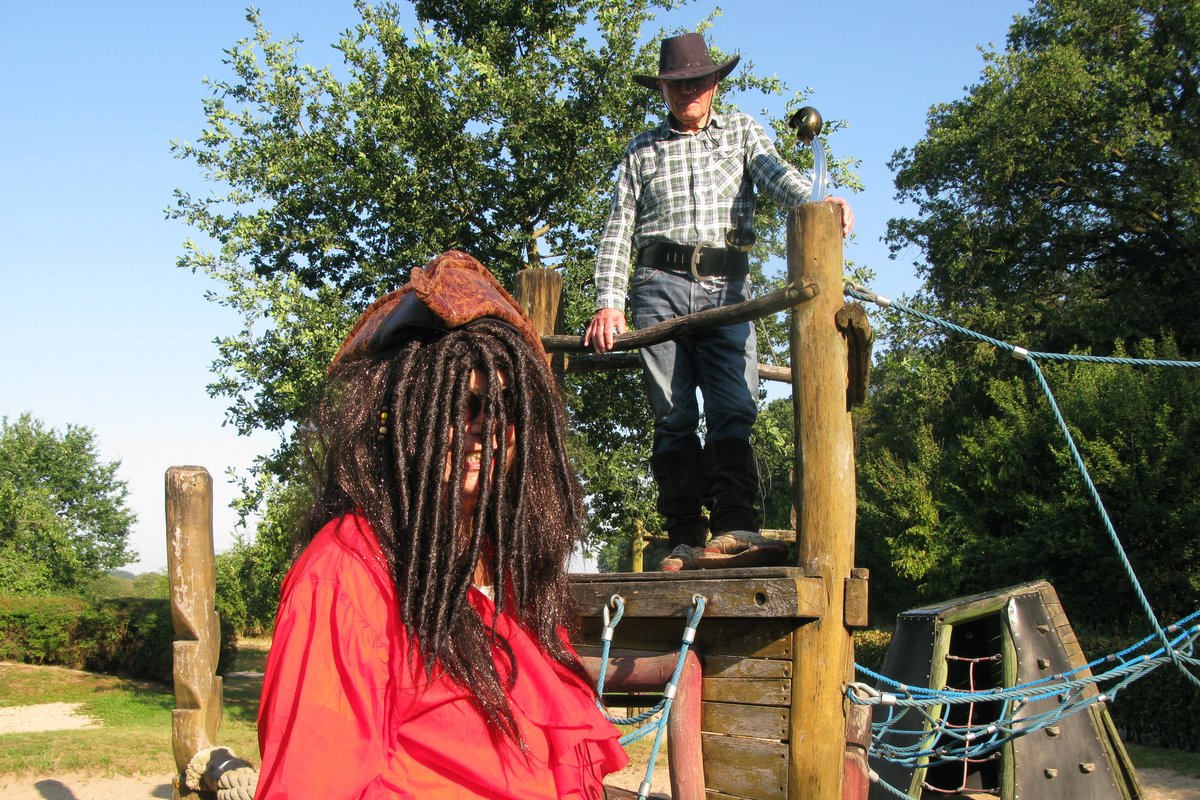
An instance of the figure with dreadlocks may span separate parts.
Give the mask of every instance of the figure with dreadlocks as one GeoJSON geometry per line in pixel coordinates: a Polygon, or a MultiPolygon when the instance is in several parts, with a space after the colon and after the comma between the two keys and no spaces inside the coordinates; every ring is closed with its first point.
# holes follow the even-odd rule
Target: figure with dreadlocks
{"type": "Polygon", "coordinates": [[[590,798],[600,796],[602,777],[627,763],[615,730],[596,709],[594,693],[565,637],[572,621],[565,563],[583,528],[581,490],[565,454],[564,417],[537,333],[519,307],[478,261],[454,250],[415,270],[406,286],[380,299],[365,312],[333,360],[319,405],[303,432],[319,466],[313,506],[296,542],[298,556],[284,583],[258,718],[262,765],[256,798],[590,798]]]}

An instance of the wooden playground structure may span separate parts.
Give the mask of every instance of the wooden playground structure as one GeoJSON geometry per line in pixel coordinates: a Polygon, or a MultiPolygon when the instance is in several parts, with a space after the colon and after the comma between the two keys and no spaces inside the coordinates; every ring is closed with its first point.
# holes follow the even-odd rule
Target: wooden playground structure
{"type": "MultiPolygon", "coordinates": [[[[866,798],[869,715],[847,701],[844,686],[854,679],[851,628],[867,625],[867,573],[854,567],[856,499],[851,402],[864,388],[852,375],[863,326],[849,321],[844,297],[840,208],[820,202],[801,205],[789,214],[787,226],[787,286],[760,298],[619,336],[617,350],[628,350],[674,337],[683,330],[742,321],[791,308],[791,368],[762,369],[763,377],[791,380],[796,434],[793,494],[797,558],[792,566],[730,570],[575,575],[572,590],[583,617],[582,656],[595,656],[605,610],[615,593],[624,599],[624,620],[616,638],[610,684],[619,691],[645,691],[662,671],[655,659],[677,650],[694,594],[705,597],[706,608],[685,673],[670,735],[674,800],[835,800],[866,798]]],[[[181,775],[196,754],[217,744],[221,712],[221,678],[215,674],[219,637],[214,601],[211,479],[201,467],[173,467],[167,474],[168,568],[176,633],[173,749],[181,775]]],[[[562,277],[550,270],[523,270],[513,291],[542,333],[554,370],[593,369],[633,365],[627,356],[571,357],[563,354],[582,351],[580,336],[557,334],[562,277]]],[[[176,781],[175,797],[212,797],[176,781]]]]}

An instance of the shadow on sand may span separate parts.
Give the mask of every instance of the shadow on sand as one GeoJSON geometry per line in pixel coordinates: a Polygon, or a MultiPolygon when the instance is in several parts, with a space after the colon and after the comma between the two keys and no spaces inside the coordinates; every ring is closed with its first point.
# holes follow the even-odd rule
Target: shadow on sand
{"type": "MultiPolygon", "coordinates": [[[[50,779],[38,780],[34,785],[37,790],[44,800],[80,800],[70,787],[58,780],[50,779]]],[[[170,784],[161,784],[153,789],[149,797],[160,798],[168,800],[172,797],[172,788],[170,784]]]]}

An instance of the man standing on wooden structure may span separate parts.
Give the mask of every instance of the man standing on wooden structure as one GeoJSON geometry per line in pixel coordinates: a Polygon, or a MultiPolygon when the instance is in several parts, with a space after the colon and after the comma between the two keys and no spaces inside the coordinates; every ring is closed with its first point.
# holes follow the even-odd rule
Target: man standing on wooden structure
{"type": "MultiPolygon", "coordinates": [[[[598,353],[608,352],[626,327],[625,298],[631,260],[635,265],[629,293],[634,325],[641,328],[691,313],[744,301],[749,295],[748,273],[756,188],[789,208],[808,201],[812,182],[782,158],[760,125],[744,113],[718,114],[711,110],[720,80],[732,72],[740,55],[716,66],[700,33],[689,33],[662,41],[658,76],[635,75],[637,84],[661,92],[669,114],[660,124],[632,139],[620,166],[609,216],[598,248],[595,275],[597,309],[583,340],[598,353]]],[[[757,414],[758,366],[754,328],[746,321],[641,349],[643,376],[655,419],[651,469],[659,489],[658,505],[672,550],[659,567],[667,570],[783,563],[787,546],[760,536],[759,477],[749,437],[757,414]],[[704,397],[707,436],[702,447],[698,434],[697,387],[704,397]]],[[[844,198],[830,198],[843,211],[843,236],[853,227],[853,212],[844,198]]]]}

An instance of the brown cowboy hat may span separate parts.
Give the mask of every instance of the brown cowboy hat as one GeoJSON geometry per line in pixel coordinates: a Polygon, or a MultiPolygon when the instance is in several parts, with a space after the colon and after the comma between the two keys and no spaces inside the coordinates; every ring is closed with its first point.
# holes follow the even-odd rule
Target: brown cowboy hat
{"type": "Polygon", "coordinates": [[[539,357],[545,357],[540,335],[518,303],[480,262],[464,252],[451,250],[432,260],[423,268],[413,268],[409,283],[375,301],[362,315],[333,359],[330,369],[348,355],[363,350],[374,352],[421,332],[442,332],[465,325],[484,317],[499,319],[516,329],[539,357]]]}
{"type": "Polygon", "coordinates": [[[662,40],[660,47],[659,72],[658,76],[638,75],[632,76],[635,82],[649,89],[656,89],[658,80],[685,80],[703,77],[716,73],[719,79],[725,78],[734,68],[740,59],[740,55],[736,55],[725,63],[719,66],[714,63],[703,37],[697,33],[689,33],[662,40]]]}

